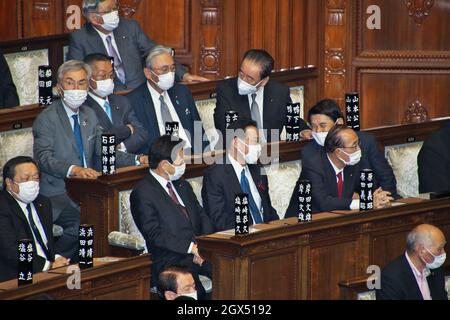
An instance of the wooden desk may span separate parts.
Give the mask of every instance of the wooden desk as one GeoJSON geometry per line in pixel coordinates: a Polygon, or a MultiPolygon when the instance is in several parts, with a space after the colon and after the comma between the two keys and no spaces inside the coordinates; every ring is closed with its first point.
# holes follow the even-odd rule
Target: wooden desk
{"type": "Polygon", "coordinates": [[[67,272],[67,267],[52,270],[46,273],[39,273],[34,275],[33,284],[21,287],[17,287],[17,280],[11,280],[6,282],[0,283],[0,300],[11,300],[26,299],[31,297],[45,294],[54,299],[89,300],[114,300],[118,299],[123,300],[150,300],[150,276],[151,272],[150,268],[151,262],[148,254],[129,259],[119,258],[120,260],[113,262],[106,262],[99,259],[94,260],[94,268],[81,271],[81,290],[69,290],[67,287],[67,280],[72,274],[67,272]]]}
{"type": "MultiPolygon", "coordinates": [[[[383,267],[405,250],[407,233],[416,225],[427,222],[438,226],[450,240],[450,198],[399,205],[391,208],[364,213],[355,212],[348,214],[335,213],[306,224],[295,224],[295,219],[284,225],[283,221],[279,222],[272,228],[262,230],[244,237],[219,237],[211,235],[198,238],[198,245],[201,255],[213,264],[213,299],[302,299],[340,299],[344,297],[338,283],[346,279],[352,279],[366,275],[367,266],[374,265],[383,267]]],[[[446,266],[450,266],[450,261],[446,261],[446,266]]]]}

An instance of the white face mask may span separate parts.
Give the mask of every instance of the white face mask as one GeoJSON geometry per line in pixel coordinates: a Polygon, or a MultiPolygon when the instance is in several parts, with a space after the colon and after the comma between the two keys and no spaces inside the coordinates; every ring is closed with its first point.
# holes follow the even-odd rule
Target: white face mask
{"type": "Polygon", "coordinates": [[[240,140],[244,145],[248,147],[248,152],[249,153],[245,154],[238,149],[239,153],[243,156],[244,160],[247,164],[255,164],[258,162],[259,156],[260,158],[262,148],[260,144],[253,145],[249,145],[244,142],[241,140],[240,140]]]}
{"type": "Polygon", "coordinates": [[[113,93],[114,87],[114,81],[111,79],[109,79],[98,81],[92,79],[96,84],[97,89],[92,89],[98,96],[103,97],[101,98],[107,97],[113,93]]]}
{"type": "Polygon", "coordinates": [[[341,158],[338,158],[346,165],[352,166],[357,164],[360,162],[361,158],[362,155],[361,150],[359,150],[351,154],[346,153],[346,152],[341,149],[342,152],[348,156],[350,160],[348,162],[341,158]]]}
{"type": "Polygon", "coordinates": [[[29,181],[20,183],[13,182],[16,183],[19,187],[19,194],[16,194],[16,193],[12,191],[12,192],[17,199],[27,204],[28,204],[34,201],[37,197],[39,193],[40,188],[39,186],[39,182],[33,181],[29,181]]]}
{"type": "Polygon", "coordinates": [[[109,13],[102,15],[103,21],[102,28],[108,31],[112,31],[116,29],[118,27],[120,20],[119,14],[117,10],[116,10],[109,13]]]}
{"type": "Polygon", "coordinates": [[[184,174],[186,169],[186,163],[184,163],[178,166],[171,164],[170,165],[175,168],[175,171],[173,175],[167,172],[166,173],[168,174],[170,182],[171,181],[176,181],[180,179],[184,174]]]}
{"type": "Polygon", "coordinates": [[[76,110],[86,101],[87,97],[87,90],[64,90],[64,95],[63,99],[67,106],[72,109],[76,110]]]}
{"type": "Polygon", "coordinates": [[[175,72],[169,72],[163,75],[158,75],[152,71],[151,72],[159,78],[159,81],[158,82],[154,82],[152,79],[151,81],[155,83],[161,90],[166,91],[170,89],[174,86],[175,78],[175,72]]]}
{"type": "Polygon", "coordinates": [[[254,86],[246,82],[238,77],[238,86],[239,94],[242,95],[248,95],[256,93],[258,89],[258,86],[261,82],[254,86]]]}
{"type": "Polygon", "coordinates": [[[446,254],[445,252],[442,254],[438,256],[436,256],[425,247],[426,250],[432,255],[434,259],[432,263],[427,263],[422,257],[423,262],[425,262],[428,269],[436,269],[442,266],[445,262],[446,258],[446,254]]]}
{"type": "Polygon", "coordinates": [[[313,130],[312,135],[317,144],[323,147],[325,143],[326,138],[328,134],[328,132],[314,132],[313,130]]]}
{"type": "Polygon", "coordinates": [[[193,291],[195,292],[182,294],[179,296],[184,296],[192,298],[196,300],[198,300],[198,298],[197,291],[193,291]]]}

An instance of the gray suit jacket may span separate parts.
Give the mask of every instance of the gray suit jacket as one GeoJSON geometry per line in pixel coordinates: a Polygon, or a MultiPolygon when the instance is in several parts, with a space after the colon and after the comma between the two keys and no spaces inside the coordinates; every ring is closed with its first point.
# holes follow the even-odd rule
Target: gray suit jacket
{"type": "MultiPolygon", "coordinates": [[[[82,162],[80,158],[72,127],[61,100],[57,100],[37,117],[33,125],[34,146],[33,147],[34,158],[38,163],[41,173],[41,179],[40,186],[42,194],[49,197],[65,194],[66,190],[64,181],[69,169],[73,165],[81,166],[82,162]]],[[[84,105],[80,107],[79,114],[80,125],[87,168],[100,169],[101,137],[102,128],[94,111],[84,105]]],[[[135,164],[135,155],[117,152],[117,166],[130,166],[135,164]]]]}
{"type": "Polygon", "coordinates": [[[147,147],[148,141],[148,135],[141,123],[137,118],[135,113],[127,97],[119,95],[112,94],[108,98],[110,104],[112,117],[112,123],[103,107],[101,106],[89,95],[85,103],[88,106],[94,110],[99,120],[99,124],[104,128],[105,132],[107,132],[115,134],[117,144],[124,143],[128,153],[136,154],[141,149],[147,147]],[[133,135],[130,129],[126,124],[132,124],[134,131],[133,135]]]}
{"type": "MultiPolygon", "coordinates": [[[[143,71],[145,60],[150,50],[157,44],[148,38],[144,32],[140,27],[137,21],[130,19],[121,18],[119,25],[113,32],[114,36],[120,56],[123,62],[126,76],[126,83],[124,84],[119,81],[117,75],[115,78],[115,90],[127,90],[136,88],[146,81],[143,71]]],[[[86,23],[82,28],[70,34],[70,41],[67,60],[82,60],[88,55],[94,53],[101,53],[109,55],[100,36],[91,23],[86,23]]],[[[185,68],[178,64],[176,72],[179,81],[186,72],[185,68]]]]}

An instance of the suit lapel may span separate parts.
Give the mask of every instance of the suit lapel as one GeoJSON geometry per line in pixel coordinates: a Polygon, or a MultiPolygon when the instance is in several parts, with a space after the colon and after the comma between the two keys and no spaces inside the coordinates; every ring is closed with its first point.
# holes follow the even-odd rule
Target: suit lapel
{"type": "MultiPolygon", "coordinates": [[[[116,124],[115,123],[119,124],[122,123],[122,119],[121,112],[122,112],[121,107],[116,101],[113,95],[112,94],[109,98],[110,107],[111,109],[112,121],[112,125],[116,124]]],[[[110,118],[106,117],[108,120],[109,122],[109,119],[110,118]]]]}
{"type": "Polygon", "coordinates": [[[125,74],[127,74],[126,66],[129,65],[128,62],[128,55],[126,54],[122,54],[122,52],[125,52],[127,47],[128,40],[126,30],[123,30],[123,26],[122,22],[120,22],[118,27],[113,31],[114,38],[117,46],[119,56],[122,61],[123,69],[124,67],[125,74]]]}
{"type": "MultiPolygon", "coordinates": [[[[88,97],[87,104],[89,104],[93,109],[97,110],[96,114],[100,116],[99,117],[100,122],[105,123],[107,123],[112,126],[112,124],[103,107],[98,104],[96,100],[94,100],[89,94],[88,97]]],[[[112,103],[110,100],[111,111],[113,115],[113,119],[114,117],[114,116],[112,103]]]]}
{"type": "Polygon", "coordinates": [[[180,104],[180,98],[176,92],[175,88],[171,88],[168,92],[170,99],[175,110],[180,120],[181,124],[185,130],[190,131],[189,129],[191,126],[191,124],[186,114],[186,110],[189,111],[186,103],[186,109],[184,109],[182,104],[180,104]]]}
{"type": "Polygon", "coordinates": [[[60,119],[60,122],[63,128],[64,133],[67,137],[68,141],[70,141],[75,151],[77,152],[78,148],[76,143],[74,134],[71,123],[65,110],[61,100],[59,100],[55,106],[57,110],[57,113],[60,119]]]}
{"type": "Polygon", "coordinates": [[[332,196],[334,197],[338,197],[338,190],[336,174],[333,167],[328,158],[326,153],[322,150],[321,151],[322,157],[322,161],[325,172],[325,177],[327,177],[327,184],[332,191],[332,196]]]}
{"type": "Polygon", "coordinates": [[[106,56],[110,56],[104,44],[102,39],[91,23],[87,23],[87,29],[89,36],[86,40],[92,48],[96,48],[96,52],[102,53],[106,55],[106,56]]]}
{"type": "Polygon", "coordinates": [[[419,299],[423,300],[423,297],[412,270],[404,254],[401,261],[403,266],[402,267],[404,277],[404,281],[407,292],[409,292],[414,298],[412,299],[419,299]]]}
{"type": "MultiPolygon", "coordinates": [[[[228,177],[229,180],[227,184],[233,192],[233,196],[238,193],[242,193],[241,187],[239,181],[239,180],[233,167],[231,164],[225,164],[224,167],[225,173],[225,177],[228,177]]],[[[228,159],[224,160],[227,161],[228,159]]]]}
{"type": "Polygon", "coordinates": [[[274,97],[273,99],[270,83],[269,83],[265,86],[264,91],[263,102],[263,106],[260,106],[260,110],[263,114],[263,124],[264,128],[271,128],[270,122],[274,120],[274,115],[272,115],[272,106],[274,102],[274,97]]]}
{"type": "Polygon", "coordinates": [[[154,103],[151,95],[147,86],[147,82],[142,86],[143,92],[142,91],[143,97],[142,97],[144,102],[142,106],[146,119],[147,125],[146,127],[148,131],[152,130],[153,132],[153,136],[155,137],[159,137],[160,133],[156,114],[154,103]]]}
{"type": "Polygon", "coordinates": [[[360,176],[357,173],[359,168],[359,164],[354,166],[346,166],[344,169],[344,178],[343,197],[346,198],[350,198],[352,197],[355,190],[355,179],[360,176]]]}
{"type": "Polygon", "coordinates": [[[87,163],[86,164],[87,167],[92,167],[92,163],[91,162],[92,158],[91,154],[92,156],[91,139],[95,144],[95,137],[90,137],[90,133],[94,132],[95,131],[91,129],[93,125],[92,121],[88,117],[88,115],[85,108],[88,108],[85,106],[81,106],[79,110],[80,128],[83,142],[84,154],[87,163]]]}

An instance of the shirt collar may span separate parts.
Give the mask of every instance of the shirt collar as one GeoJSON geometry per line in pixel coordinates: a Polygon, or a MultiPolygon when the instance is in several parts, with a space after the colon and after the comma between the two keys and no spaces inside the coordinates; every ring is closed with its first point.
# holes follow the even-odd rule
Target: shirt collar
{"type": "Polygon", "coordinates": [[[228,153],[227,156],[232,166],[238,177],[240,177],[241,174],[243,169],[245,170],[247,169],[247,165],[242,165],[236,160],[228,153]]]}
{"type": "Polygon", "coordinates": [[[154,88],[150,85],[149,81],[151,81],[152,80],[147,80],[147,86],[153,99],[155,99],[156,98],[157,102],[162,94],[163,95],[165,100],[169,99],[168,98],[167,93],[167,91],[162,91],[164,92],[160,93],[154,88]]]}
{"type": "Polygon", "coordinates": [[[405,252],[405,255],[408,262],[414,274],[418,277],[422,277],[422,274],[424,277],[428,277],[430,274],[431,273],[429,269],[428,268],[424,268],[421,273],[416,267],[410,258],[407,252],[405,252]]]}
{"type": "Polygon", "coordinates": [[[159,182],[161,186],[165,189],[167,188],[167,183],[171,182],[167,180],[159,175],[151,169],[149,169],[151,175],[159,182]]]}
{"type": "Polygon", "coordinates": [[[99,34],[103,41],[106,41],[107,36],[111,36],[112,39],[111,40],[115,39],[114,38],[113,32],[108,33],[110,34],[105,34],[99,30],[94,26],[92,26],[97,33],[99,34]]]}
{"type": "MultiPolygon", "coordinates": [[[[15,197],[14,196],[9,190],[8,192],[14,199],[19,205],[21,207],[22,211],[26,212],[27,208],[26,210],[28,204],[25,203],[19,200],[15,197]]],[[[31,202],[30,205],[32,204],[31,202]]]]}
{"type": "Polygon", "coordinates": [[[327,157],[334,170],[336,175],[337,175],[342,172],[343,172],[345,167],[341,169],[340,169],[336,166],[335,165],[328,155],[327,153],[327,157]]]}
{"type": "Polygon", "coordinates": [[[107,100],[108,102],[108,97],[103,98],[99,97],[90,91],[88,93],[91,98],[96,102],[103,108],[104,108],[104,105],[107,100]]]}
{"type": "Polygon", "coordinates": [[[73,115],[79,115],[79,110],[78,108],[78,112],[74,112],[73,110],[66,106],[66,104],[65,104],[63,99],[61,99],[62,104],[69,118],[72,118],[73,115]]]}

